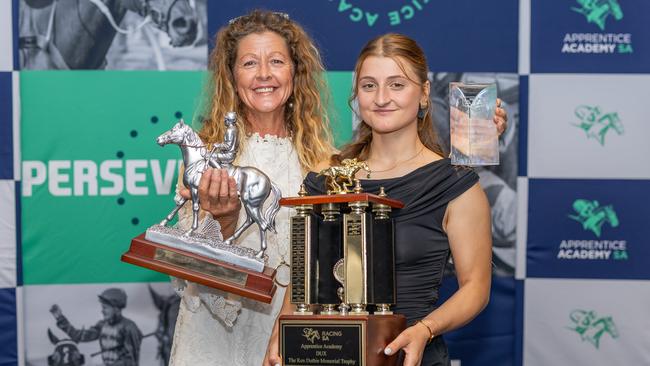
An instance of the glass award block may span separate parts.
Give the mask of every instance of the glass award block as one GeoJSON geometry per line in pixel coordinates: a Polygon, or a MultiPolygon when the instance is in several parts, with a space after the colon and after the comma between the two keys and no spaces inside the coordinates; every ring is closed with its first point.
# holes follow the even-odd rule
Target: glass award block
{"type": "Polygon", "coordinates": [[[476,84],[452,82],[449,86],[451,163],[455,165],[478,166],[499,164],[499,157],[498,134],[496,125],[493,121],[496,105],[497,92],[495,84],[476,84]]]}

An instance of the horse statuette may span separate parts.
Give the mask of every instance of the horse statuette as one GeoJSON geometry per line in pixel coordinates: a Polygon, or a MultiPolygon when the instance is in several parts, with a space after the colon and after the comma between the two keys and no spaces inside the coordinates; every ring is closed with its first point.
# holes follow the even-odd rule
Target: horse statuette
{"type": "Polygon", "coordinates": [[[327,194],[342,194],[353,193],[349,188],[355,184],[354,181],[355,174],[360,170],[371,171],[365,161],[359,161],[355,158],[353,159],[343,159],[341,162],[342,166],[332,166],[320,171],[318,175],[326,176],[326,179],[328,187],[327,194]]]}
{"type": "Polygon", "coordinates": [[[182,180],[185,187],[189,188],[191,194],[193,218],[191,228],[181,234],[180,229],[167,227],[168,222],[173,219],[189,199],[176,196],[176,206],[159,224],[147,230],[146,239],[222,261],[228,262],[259,271],[263,269],[265,251],[267,247],[266,234],[268,230],[275,232],[275,216],[279,210],[280,190],[264,173],[255,167],[233,165],[238,146],[238,135],[235,112],[228,112],[225,117],[226,130],[223,142],[217,144],[210,150],[191,127],[180,120],[168,131],[159,136],[156,141],[160,145],[175,144],[179,146],[182,153],[184,168],[182,180]],[[198,187],[202,174],[210,167],[220,169],[225,169],[236,182],[239,199],[246,213],[246,219],[241,223],[232,236],[224,241],[217,232],[209,234],[198,232],[200,200],[198,192],[198,187]],[[254,223],[258,225],[261,243],[260,251],[256,252],[248,248],[232,245],[237,238],[254,223]],[[270,203],[264,207],[268,199],[270,203]]]}

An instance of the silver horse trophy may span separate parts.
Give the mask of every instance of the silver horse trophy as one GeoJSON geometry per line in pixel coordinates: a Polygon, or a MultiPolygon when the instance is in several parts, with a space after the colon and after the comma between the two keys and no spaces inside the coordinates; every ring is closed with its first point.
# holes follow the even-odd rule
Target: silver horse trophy
{"type": "Polygon", "coordinates": [[[189,125],[180,120],[168,131],[159,136],[156,141],[160,145],[175,144],[180,147],[184,164],[183,183],[190,190],[193,216],[191,228],[187,231],[167,225],[187,202],[187,198],[176,196],[176,206],[160,223],[147,229],[144,238],[147,244],[156,246],[156,254],[152,254],[149,259],[169,265],[183,267],[182,269],[156,268],[160,263],[146,265],[134,262],[133,254],[144,250],[132,248],[137,238],[132,242],[130,251],[121,258],[125,261],[170,274],[266,302],[270,302],[275,286],[273,282],[274,270],[265,266],[266,234],[268,230],[275,232],[275,217],[280,208],[281,191],[269,178],[266,174],[254,167],[246,166],[238,166],[233,164],[238,147],[238,135],[235,112],[228,112],[225,117],[226,132],[222,143],[215,144],[210,151],[206,145],[189,125]],[[198,193],[198,186],[203,173],[210,167],[220,169],[226,169],[229,175],[235,179],[240,202],[246,213],[246,218],[235,231],[233,235],[224,241],[219,231],[213,230],[207,234],[199,230],[199,217],[200,199],[198,193]],[[233,244],[238,237],[254,223],[258,225],[261,243],[259,251],[233,244]],[[257,287],[265,287],[266,293],[262,296],[256,293],[257,287]],[[219,278],[204,281],[196,275],[219,278]],[[169,248],[181,250],[172,252],[158,246],[161,244],[169,248]],[[260,276],[272,276],[269,278],[257,278],[260,276]],[[187,252],[192,254],[189,260],[187,252]]]}

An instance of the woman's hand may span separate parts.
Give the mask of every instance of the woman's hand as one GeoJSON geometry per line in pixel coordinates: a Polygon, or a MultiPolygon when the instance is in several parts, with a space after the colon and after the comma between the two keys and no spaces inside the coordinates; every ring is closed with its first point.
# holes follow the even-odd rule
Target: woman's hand
{"type": "MultiPolygon", "coordinates": [[[[225,238],[231,236],[234,232],[237,222],[241,205],[238,195],[237,186],[234,178],[230,177],[226,169],[214,169],[210,168],[203,173],[198,186],[198,193],[200,204],[200,208],[210,213],[213,217],[219,221],[222,229],[222,233],[225,238]]],[[[183,187],[179,189],[179,194],[186,199],[191,199],[190,190],[183,187]]]]}
{"type": "Polygon", "coordinates": [[[501,99],[497,98],[495,113],[493,119],[494,123],[495,123],[497,128],[497,132],[499,136],[507,129],[507,112],[504,108],[504,105],[501,99]]]}
{"type": "Polygon", "coordinates": [[[263,363],[263,366],[278,366],[282,365],[281,358],[279,351],[279,325],[277,320],[276,320],[271,337],[268,344],[265,356],[263,363]]]}
{"type": "Polygon", "coordinates": [[[237,186],[234,178],[230,177],[226,169],[214,169],[210,168],[204,172],[199,183],[198,189],[200,204],[202,209],[210,213],[217,219],[231,217],[237,218],[241,205],[238,195],[237,186]]]}
{"type": "Polygon", "coordinates": [[[482,118],[481,123],[471,123],[472,134],[470,134],[469,114],[462,111],[455,107],[450,107],[450,137],[453,142],[453,148],[463,154],[469,155],[471,150],[471,145],[476,144],[474,154],[483,154],[488,151],[485,146],[489,146],[505,132],[508,126],[507,122],[508,116],[501,99],[497,98],[495,111],[492,122],[495,124],[490,124],[488,120],[482,118]],[[474,136],[481,136],[482,141],[474,141],[474,136]],[[493,136],[496,128],[497,137],[493,136]]]}
{"type": "Polygon", "coordinates": [[[401,349],[405,352],[405,357],[403,366],[419,366],[421,363],[423,352],[430,335],[428,329],[423,325],[416,323],[416,324],[406,329],[385,348],[384,353],[387,355],[392,355],[396,353],[401,349]]]}

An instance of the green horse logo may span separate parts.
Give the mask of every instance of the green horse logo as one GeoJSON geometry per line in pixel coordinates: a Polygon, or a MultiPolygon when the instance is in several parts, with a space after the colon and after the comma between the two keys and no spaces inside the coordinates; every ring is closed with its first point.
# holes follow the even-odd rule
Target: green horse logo
{"type": "Polygon", "coordinates": [[[620,224],[616,213],[611,205],[603,206],[601,207],[596,200],[591,201],[583,199],[576,199],[573,204],[573,208],[576,212],[576,215],[568,215],[568,217],[581,223],[584,230],[591,230],[598,238],[601,235],[602,227],[605,222],[609,222],[611,227],[616,227],[620,224]]]}
{"type": "Polygon", "coordinates": [[[614,339],[618,338],[619,334],[616,326],[611,316],[603,317],[598,316],[595,311],[575,310],[570,313],[570,318],[574,325],[567,327],[577,333],[578,333],[583,341],[588,341],[594,345],[596,349],[599,349],[600,341],[601,337],[605,334],[609,334],[614,339]]]}
{"type": "Polygon", "coordinates": [[[621,20],[623,17],[623,13],[621,8],[617,1],[618,0],[576,0],[581,7],[572,7],[571,9],[579,13],[584,15],[589,23],[595,23],[603,32],[605,29],[605,23],[607,16],[612,15],[617,20],[621,20]]]}
{"type": "Polygon", "coordinates": [[[618,135],[622,135],[624,132],[624,127],[619,117],[617,112],[611,113],[603,114],[598,106],[580,105],[575,110],[575,114],[579,121],[578,123],[573,123],[571,124],[584,130],[588,138],[594,138],[604,147],[606,134],[611,130],[615,131],[618,135]]]}

